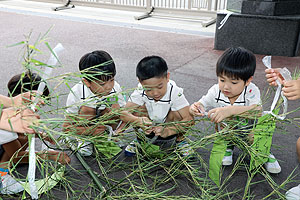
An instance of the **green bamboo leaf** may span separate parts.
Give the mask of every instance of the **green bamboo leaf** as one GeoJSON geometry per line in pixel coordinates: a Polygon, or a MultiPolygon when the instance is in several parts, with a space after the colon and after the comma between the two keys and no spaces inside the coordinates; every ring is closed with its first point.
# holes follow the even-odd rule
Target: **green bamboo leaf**
{"type": "Polygon", "coordinates": [[[36,65],[41,66],[43,66],[48,65],[46,63],[39,61],[35,59],[31,59],[31,62],[35,64],[36,65]]]}
{"type": "MultiPolygon", "coordinates": [[[[50,176],[48,176],[45,178],[35,181],[36,187],[37,185],[38,194],[41,194],[46,192],[50,190],[57,185],[57,184],[63,177],[65,169],[65,166],[61,166],[50,176]]],[[[30,192],[30,187],[28,182],[20,182],[23,187],[28,194],[32,194],[30,192]]]]}
{"type": "Polygon", "coordinates": [[[25,41],[22,41],[11,45],[5,46],[8,47],[12,47],[25,44],[25,41]]]}
{"type": "Polygon", "coordinates": [[[29,48],[36,51],[41,53],[42,52],[33,45],[28,45],[29,48]]]}

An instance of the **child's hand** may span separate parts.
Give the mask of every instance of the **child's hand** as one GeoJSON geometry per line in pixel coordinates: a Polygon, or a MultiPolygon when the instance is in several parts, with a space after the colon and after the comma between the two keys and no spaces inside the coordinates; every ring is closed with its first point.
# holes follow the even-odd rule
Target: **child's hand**
{"type": "Polygon", "coordinates": [[[208,116],[211,120],[212,122],[219,123],[222,121],[226,118],[230,117],[232,115],[229,108],[231,107],[218,107],[220,108],[215,108],[211,110],[208,112],[208,116]]]}
{"type": "Polygon", "coordinates": [[[152,121],[147,117],[138,117],[138,122],[137,122],[139,126],[143,127],[146,126],[151,126],[152,125],[152,121]]]}
{"type": "Polygon", "coordinates": [[[102,134],[106,131],[107,127],[102,125],[98,125],[100,126],[97,126],[97,128],[93,130],[92,135],[95,136],[100,135],[104,135],[102,134]]]}
{"type": "Polygon", "coordinates": [[[153,132],[154,132],[156,136],[162,136],[160,137],[165,138],[169,136],[168,131],[168,129],[161,126],[155,126],[157,127],[153,127],[153,132]]]}
{"type": "MultiPolygon", "coordinates": [[[[26,92],[18,95],[14,97],[13,98],[12,106],[19,107],[25,104],[29,104],[33,102],[34,101],[36,97],[35,98],[36,91],[31,91],[33,92],[26,92]]],[[[45,104],[43,100],[40,99],[38,103],[36,104],[38,105],[45,104]]]]}
{"type": "Polygon", "coordinates": [[[51,144],[55,144],[55,141],[50,138],[52,137],[49,137],[46,133],[42,132],[39,132],[39,134],[43,140],[44,139],[46,141],[50,142],[51,144]]]}
{"type": "Polygon", "coordinates": [[[204,116],[205,111],[203,107],[200,102],[196,102],[192,104],[189,109],[190,114],[194,116],[204,116]]]}
{"type": "Polygon", "coordinates": [[[266,69],[265,71],[266,75],[265,75],[269,84],[269,85],[273,86],[277,86],[276,80],[279,80],[282,85],[283,80],[280,75],[279,68],[274,68],[276,69],[266,69]]]}
{"type": "Polygon", "coordinates": [[[300,98],[300,79],[296,80],[286,81],[283,81],[283,85],[284,87],[282,89],[284,96],[286,96],[288,100],[295,100],[300,98]]]}
{"type": "Polygon", "coordinates": [[[30,126],[34,124],[40,117],[33,112],[32,110],[28,109],[16,112],[17,111],[11,108],[7,108],[9,109],[4,109],[2,110],[1,121],[0,125],[1,124],[0,128],[3,129],[10,131],[21,133],[29,133],[34,134],[35,132],[30,126]]]}
{"type": "Polygon", "coordinates": [[[96,110],[97,109],[86,106],[81,106],[78,112],[78,113],[82,118],[87,119],[93,119],[96,115],[96,110]]]}
{"type": "Polygon", "coordinates": [[[151,133],[153,130],[154,129],[148,127],[151,126],[152,126],[152,121],[147,117],[138,117],[137,123],[137,127],[138,126],[144,130],[145,134],[147,134],[147,135],[151,133]]]}

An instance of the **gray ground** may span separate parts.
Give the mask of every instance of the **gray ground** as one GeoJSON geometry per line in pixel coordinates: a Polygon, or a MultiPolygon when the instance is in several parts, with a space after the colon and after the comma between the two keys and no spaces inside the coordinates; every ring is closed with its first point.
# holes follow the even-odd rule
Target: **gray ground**
{"type": "MultiPolygon", "coordinates": [[[[217,51],[213,49],[214,39],[202,36],[178,34],[165,32],[135,29],[81,22],[48,17],[44,17],[0,11],[0,25],[1,29],[0,40],[0,56],[2,73],[0,73],[2,86],[0,89],[1,94],[7,94],[6,84],[11,76],[21,72],[20,58],[23,51],[18,47],[5,48],[8,45],[23,41],[25,35],[32,31],[32,38],[35,39],[39,33],[44,33],[53,25],[55,25],[49,34],[50,44],[53,48],[57,42],[62,43],[66,50],[61,57],[61,61],[64,67],[53,71],[55,75],[64,73],[77,71],[78,61],[83,54],[98,49],[106,50],[112,55],[117,67],[117,73],[116,80],[126,89],[135,87],[137,83],[135,75],[135,67],[138,61],[145,56],[152,55],[158,55],[164,57],[169,66],[171,74],[171,78],[180,86],[184,88],[185,95],[189,101],[191,103],[199,99],[202,95],[206,93],[210,86],[216,82],[215,67],[216,61],[223,51],[217,51]]],[[[296,158],[295,145],[297,139],[299,135],[299,129],[292,125],[282,127],[289,133],[285,134],[281,134],[282,131],[277,130],[273,139],[274,146],[272,150],[280,162],[283,171],[279,175],[272,176],[277,183],[284,181],[287,177],[298,165],[296,158]]],[[[273,67],[287,67],[292,71],[298,66],[300,59],[299,57],[292,58],[286,57],[273,57],[273,67]]],[[[263,55],[257,55],[257,69],[254,81],[263,91],[267,86],[264,76],[264,67],[261,61],[263,55]]],[[[246,182],[246,171],[238,171],[230,183],[228,190],[242,187],[246,182]]],[[[272,191],[265,183],[255,185],[252,190],[256,197],[255,199],[259,199],[272,191]]],[[[182,187],[182,190],[172,194],[188,194],[193,189],[190,187],[182,187]]],[[[289,109],[291,110],[299,107],[299,100],[290,102],[289,109]]],[[[79,169],[83,169],[75,157],[73,157],[72,166],[79,169]]],[[[80,180],[82,185],[88,184],[91,180],[84,180],[79,174],[80,180]]],[[[61,93],[68,92],[67,87],[59,87],[61,93]]],[[[63,193],[57,192],[57,199],[65,198],[63,193]]],[[[288,184],[287,189],[300,183],[299,182],[288,184]]],[[[299,116],[299,111],[288,116],[293,117],[299,116]]],[[[66,97],[60,100],[61,107],[64,105],[66,97]]],[[[122,172],[117,172],[113,175],[122,177],[122,172]]],[[[40,59],[48,59],[48,54],[40,57],[40,59]]],[[[225,168],[225,174],[229,172],[232,168],[225,168]]],[[[208,163],[208,153],[206,153],[205,159],[208,163]]],[[[300,176],[297,175],[294,179],[299,180],[300,176]]],[[[299,174],[299,169],[296,169],[295,173],[299,174]]],[[[73,179],[78,176],[73,175],[73,179]]]]}

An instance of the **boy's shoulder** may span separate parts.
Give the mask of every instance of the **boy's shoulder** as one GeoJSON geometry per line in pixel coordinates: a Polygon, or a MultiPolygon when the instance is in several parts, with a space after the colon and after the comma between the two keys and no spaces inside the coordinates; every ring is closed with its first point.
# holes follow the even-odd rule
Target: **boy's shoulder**
{"type": "Polygon", "coordinates": [[[220,89],[219,90],[219,85],[217,84],[212,85],[209,89],[208,92],[209,93],[219,93],[220,89]]]}
{"type": "Polygon", "coordinates": [[[120,84],[116,81],[114,81],[114,88],[116,91],[117,92],[123,91],[122,90],[120,84]]]}
{"type": "Polygon", "coordinates": [[[82,101],[80,100],[90,99],[90,98],[95,96],[87,86],[82,83],[82,81],[79,82],[73,86],[69,92],[68,98],[69,102],[71,100],[75,102],[82,101]]]}
{"type": "Polygon", "coordinates": [[[77,83],[71,88],[73,92],[82,90],[83,85],[82,81],[80,81],[77,83]]]}
{"type": "Polygon", "coordinates": [[[173,97],[174,94],[175,96],[176,97],[181,97],[183,95],[183,91],[184,89],[178,86],[177,85],[175,81],[171,80],[170,79],[168,84],[170,85],[170,91],[173,97]]]}
{"type": "Polygon", "coordinates": [[[84,90],[85,94],[88,90],[89,92],[89,88],[84,85],[82,81],[80,81],[74,85],[69,92],[69,94],[72,94],[77,96],[79,96],[77,95],[82,96],[84,90]]]}
{"type": "Polygon", "coordinates": [[[253,83],[251,82],[247,87],[248,92],[252,93],[250,92],[255,91],[253,92],[257,91],[259,92],[261,90],[257,87],[259,86],[257,86],[253,83]]]}

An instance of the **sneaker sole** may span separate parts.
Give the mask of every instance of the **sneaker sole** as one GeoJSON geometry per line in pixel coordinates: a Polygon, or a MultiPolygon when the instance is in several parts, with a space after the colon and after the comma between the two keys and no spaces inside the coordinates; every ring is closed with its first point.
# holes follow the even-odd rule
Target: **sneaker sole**
{"type": "Polygon", "coordinates": [[[266,171],[268,171],[268,172],[273,174],[277,174],[281,172],[281,169],[270,169],[266,171]]]}

